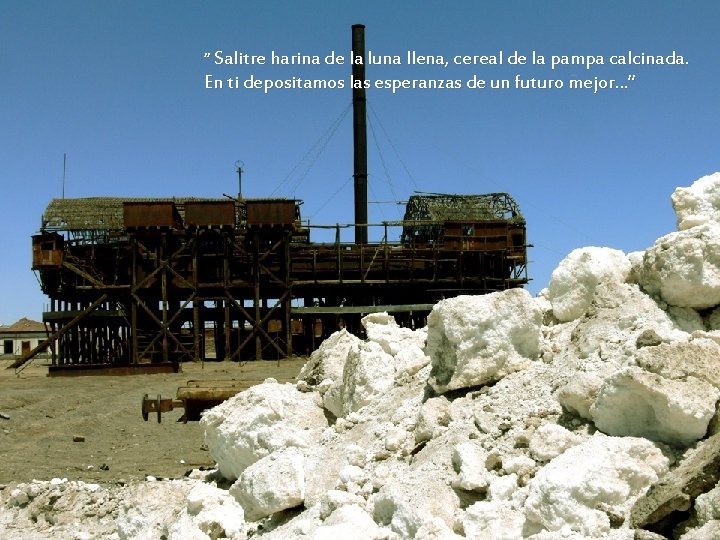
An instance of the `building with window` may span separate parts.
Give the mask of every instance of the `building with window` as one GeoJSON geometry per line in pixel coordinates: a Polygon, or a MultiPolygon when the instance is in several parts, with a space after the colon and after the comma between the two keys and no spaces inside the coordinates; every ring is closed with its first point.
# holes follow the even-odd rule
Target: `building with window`
{"type": "MultiPolygon", "coordinates": [[[[27,354],[41,343],[47,339],[48,335],[45,326],[42,322],[34,321],[26,318],[22,318],[13,324],[8,326],[0,326],[0,342],[2,346],[1,352],[3,356],[21,356],[27,354]]],[[[40,356],[50,356],[50,351],[48,350],[40,353],[40,356]]]]}

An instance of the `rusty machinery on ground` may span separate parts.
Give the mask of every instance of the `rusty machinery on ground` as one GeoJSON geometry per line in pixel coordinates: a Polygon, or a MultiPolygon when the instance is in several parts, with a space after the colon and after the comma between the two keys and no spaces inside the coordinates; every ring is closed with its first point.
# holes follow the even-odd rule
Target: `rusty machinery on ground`
{"type": "MultiPolygon", "coordinates": [[[[301,220],[299,199],[198,198],[132,199],[101,197],[51,200],[43,215],[40,232],[32,237],[33,268],[51,305],[43,315],[49,338],[10,366],[18,369],[39,352],[51,348],[50,374],[87,373],[107,370],[117,373],[177,370],[181,362],[213,358],[234,360],[275,359],[312,352],[327,335],[342,327],[361,335],[361,316],[374,312],[390,312],[402,326],[420,327],[436,301],[461,294],[480,294],[522,286],[528,282],[525,221],[514,199],[506,193],[471,195],[418,193],[409,198],[403,220],[367,224],[367,156],[364,89],[353,88],[354,130],[355,223],[344,225],[312,225],[301,220]],[[354,243],[343,240],[343,233],[355,230],[354,243]],[[318,242],[313,238],[334,233],[334,240],[318,242]]],[[[353,50],[364,51],[363,26],[354,25],[353,50]]],[[[353,65],[355,79],[364,79],[364,69],[353,65]]]]}

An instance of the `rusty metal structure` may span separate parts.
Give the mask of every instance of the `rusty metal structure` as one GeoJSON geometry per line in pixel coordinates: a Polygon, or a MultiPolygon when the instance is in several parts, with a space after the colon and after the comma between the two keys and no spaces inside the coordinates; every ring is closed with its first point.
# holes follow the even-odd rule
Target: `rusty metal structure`
{"type": "Polygon", "coordinates": [[[300,201],[280,199],[234,201],[226,199],[145,199],[97,198],[52,200],[46,209],[40,233],[32,237],[33,266],[50,301],[50,310],[42,315],[54,342],[52,366],[71,368],[101,366],[162,368],[187,360],[206,359],[208,329],[214,339],[216,357],[237,360],[283,357],[312,351],[325,336],[342,326],[359,333],[361,315],[377,311],[391,311],[402,324],[420,326],[435,301],[460,294],[480,294],[524,285],[527,281],[525,222],[514,200],[508,194],[464,195],[412,195],[404,220],[366,226],[382,230],[382,241],[363,244],[342,242],[341,231],[356,224],[334,225],[336,242],[315,243],[310,240],[314,226],[301,222],[300,201]],[[400,241],[389,241],[389,230],[402,228],[400,241]]]}
{"type": "MultiPolygon", "coordinates": [[[[49,330],[48,340],[14,364],[17,368],[49,345],[52,355],[51,373],[111,369],[115,372],[176,370],[181,361],[209,359],[212,338],[215,358],[235,360],[272,359],[311,352],[329,334],[342,327],[360,335],[363,314],[384,311],[394,314],[400,324],[420,328],[434,302],[461,294],[480,294],[521,286],[528,282],[525,221],[513,197],[504,193],[478,195],[416,194],[409,198],[403,220],[367,224],[366,193],[367,171],[364,131],[364,92],[354,93],[355,113],[355,224],[322,226],[303,222],[298,199],[193,198],[133,199],[105,197],[51,200],[43,215],[39,233],[32,237],[33,267],[51,306],[42,316],[49,330]],[[335,230],[335,241],[314,243],[313,238],[321,230],[335,230]],[[354,229],[355,242],[344,242],[342,233],[354,229]]],[[[353,46],[364,46],[361,24],[353,26],[353,46]]]]}

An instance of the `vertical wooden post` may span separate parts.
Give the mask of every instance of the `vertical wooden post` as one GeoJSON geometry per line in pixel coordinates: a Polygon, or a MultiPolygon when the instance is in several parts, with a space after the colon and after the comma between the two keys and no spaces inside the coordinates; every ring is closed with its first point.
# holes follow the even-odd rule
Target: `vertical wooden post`
{"type": "MultiPolygon", "coordinates": [[[[285,297],[283,309],[284,315],[284,324],[286,344],[286,357],[291,357],[293,352],[292,343],[291,312],[292,302],[292,295],[291,293],[285,297]]],[[[284,279],[288,292],[290,292],[292,287],[290,273],[290,255],[291,232],[287,230],[285,237],[284,244],[283,261],[284,279]]]]}
{"type": "MultiPolygon", "coordinates": [[[[232,324],[230,308],[231,301],[227,297],[222,301],[224,302],[225,326],[224,336],[225,338],[225,360],[230,360],[232,357],[231,345],[232,329],[232,324]]],[[[227,241],[227,236],[223,235],[223,284],[226,291],[230,282],[230,269],[229,262],[230,248],[227,241]]]]}
{"type": "MultiPolygon", "coordinates": [[[[130,325],[131,339],[130,364],[139,364],[138,336],[137,304],[132,294],[130,298],[131,306],[131,318],[130,325]]],[[[135,292],[135,288],[137,284],[137,241],[133,236],[131,240],[132,260],[131,292],[135,292]]]]}
{"type": "Polygon", "coordinates": [[[192,282],[194,289],[195,296],[193,300],[193,335],[194,361],[204,361],[204,350],[201,354],[200,325],[200,309],[199,302],[203,302],[198,297],[198,248],[198,236],[196,231],[191,254],[192,258],[192,282]]]}
{"type": "MultiPolygon", "coordinates": [[[[161,289],[163,335],[162,340],[162,360],[165,364],[169,362],[169,349],[167,323],[168,300],[167,289],[167,268],[165,265],[161,272],[161,289]]],[[[167,256],[167,233],[163,232],[162,252],[161,257],[158,258],[158,263],[162,264],[162,260],[167,256]]]]}
{"type": "Polygon", "coordinates": [[[254,246],[253,253],[254,277],[254,296],[255,318],[253,329],[255,336],[255,360],[262,360],[262,346],[260,330],[261,312],[260,279],[260,256],[259,233],[255,230],[253,241],[254,246]]]}

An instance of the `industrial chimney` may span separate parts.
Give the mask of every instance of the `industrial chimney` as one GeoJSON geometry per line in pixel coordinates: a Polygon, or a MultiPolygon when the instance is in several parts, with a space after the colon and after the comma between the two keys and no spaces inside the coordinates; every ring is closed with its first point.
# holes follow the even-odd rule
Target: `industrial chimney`
{"type": "Polygon", "coordinates": [[[361,24],[352,25],[352,58],[361,57],[363,63],[352,63],[353,88],[353,125],[354,155],[354,188],[355,210],[355,244],[368,244],[367,189],[367,142],[366,119],[366,92],[364,87],[365,75],[365,39],[364,32],[365,26],[361,24]]]}

